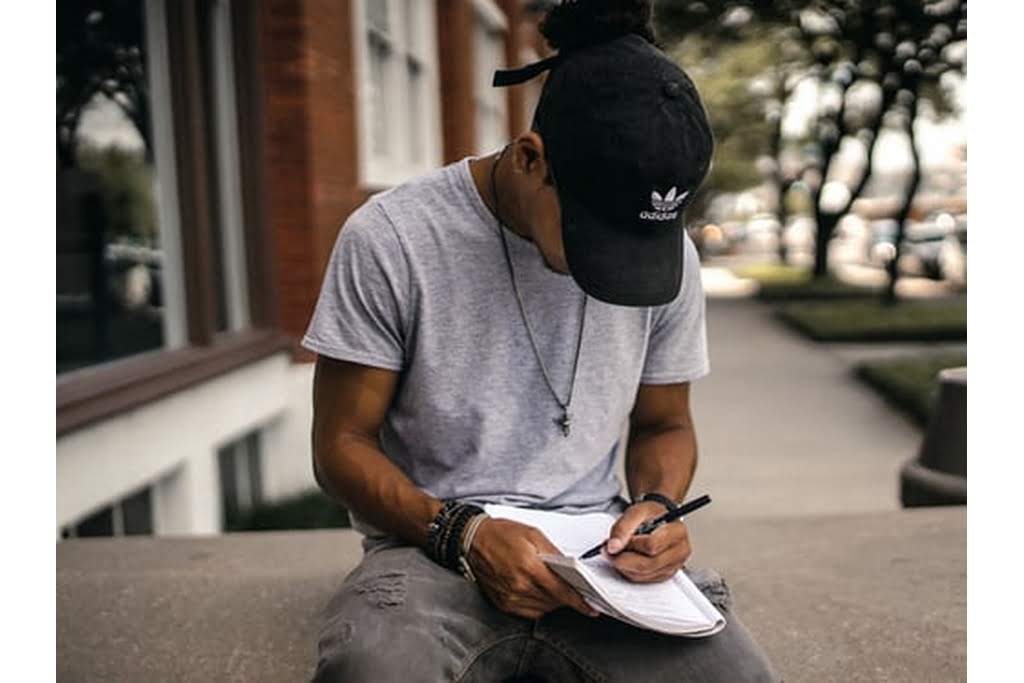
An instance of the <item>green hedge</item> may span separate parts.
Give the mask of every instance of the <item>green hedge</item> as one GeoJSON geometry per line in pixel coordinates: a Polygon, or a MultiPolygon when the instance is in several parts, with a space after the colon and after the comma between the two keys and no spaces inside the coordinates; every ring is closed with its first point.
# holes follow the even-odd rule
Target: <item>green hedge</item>
{"type": "Polygon", "coordinates": [[[931,301],[903,301],[889,306],[875,300],[859,300],[789,303],[777,309],[777,316],[789,326],[817,341],[873,342],[892,341],[958,341],[967,339],[966,299],[931,301]]]}
{"type": "Polygon", "coordinates": [[[271,503],[261,504],[240,517],[226,520],[225,531],[252,531],[331,528],[347,528],[351,526],[348,512],[317,489],[296,496],[271,503]]]}
{"type": "Polygon", "coordinates": [[[881,295],[881,288],[854,285],[841,281],[830,275],[817,279],[812,278],[811,270],[803,267],[774,264],[760,264],[734,268],[733,273],[738,277],[755,280],[760,285],[757,295],[758,299],[769,302],[777,302],[811,300],[826,300],[867,298],[881,295]]]}
{"type": "Polygon", "coordinates": [[[861,363],[854,367],[855,375],[874,389],[893,405],[907,413],[921,426],[927,426],[934,410],[939,385],[937,375],[942,369],[967,366],[967,353],[943,353],[923,357],[894,359],[861,363]]]}

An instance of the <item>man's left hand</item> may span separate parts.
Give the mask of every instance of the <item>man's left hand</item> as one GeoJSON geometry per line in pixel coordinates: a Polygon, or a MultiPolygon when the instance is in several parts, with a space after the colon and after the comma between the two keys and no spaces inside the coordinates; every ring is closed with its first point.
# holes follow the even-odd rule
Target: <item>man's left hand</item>
{"type": "Polygon", "coordinates": [[[666,512],[666,508],[657,502],[649,501],[629,506],[612,528],[605,549],[606,556],[621,574],[630,581],[641,583],[651,583],[666,580],[682,568],[692,551],[686,526],[682,521],[667,522],[650,534],[634,535],[634,531],[644,522],[658,518],[666,512]]]}

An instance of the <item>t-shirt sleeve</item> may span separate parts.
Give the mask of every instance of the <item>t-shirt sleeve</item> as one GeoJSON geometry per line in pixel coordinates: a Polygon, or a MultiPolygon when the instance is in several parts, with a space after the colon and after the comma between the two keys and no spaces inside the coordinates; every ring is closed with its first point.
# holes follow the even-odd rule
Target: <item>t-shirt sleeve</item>
{"type": "Polygon", "coordinates": [[[701,280],[699,257],[695,247],[688,236],[684,236],[684,274],[680,292],[673,301],[652,310],[646,358],[640,380],[641,384],[667,384],[693,381],[709,374],[710,368],[706,339],[705,298],[701,280]]]}
{"type": "Polygon", "coordinates": [[[407,261],[397,234],[382,209],[371,203],[360,208],[350,216],[340,231],[327,266],[317,304],[301,345],[307,349],[332,358],[395,371],[402,370],[405,361],[410,302],[410,279],[407,261]]]}

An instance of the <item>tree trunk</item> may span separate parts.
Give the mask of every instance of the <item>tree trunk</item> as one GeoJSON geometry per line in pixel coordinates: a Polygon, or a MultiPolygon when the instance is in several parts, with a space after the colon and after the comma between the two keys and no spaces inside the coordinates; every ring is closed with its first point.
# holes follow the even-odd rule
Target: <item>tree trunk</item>
{"type": "Polygon", "coordinates": [[[815,210],[816,225],[815,256],[813,275],[814,279],[824,278],[828,273],[828,263],[827,259],[829,243],[842,214],[838,214],[822,211],[820,205],[816,205],[815,210]]]}
{"type": "MultiPolygon", "coordinates": [[[[787,249],[784,239],[787,219],[786,210],[786,195],[792,182],[783,176],[781,162],[781,157],[783,136],[782,132],[783,116],[787,94],[783,86],[778,89],[779,110],[772,133],[769,145],[769,151],[774,163],[772,178],[776,191],[776,216],[779,222],[777,252],[780,264],[786,265],[788,259],[787,249]]],[[[776,78],[784,79],[784,76],[776,78]]]]}
{"type": "Polygon", "coordinates": [[[886,265],[889,276],[889,282],[883,294],[883,304],[892,305],[897,301],[895,289],[899,276],[899,262],[908,218],[921,178],[920,160],[916,144],[914,125],[917,114],[917,99],[916,94],[909,106],[908,125],[907,125],[912,162],[910,181],[906,188],[903,202],[896,218],[898,226],[895,238],[895,249],[893,259],[886,265]]]}

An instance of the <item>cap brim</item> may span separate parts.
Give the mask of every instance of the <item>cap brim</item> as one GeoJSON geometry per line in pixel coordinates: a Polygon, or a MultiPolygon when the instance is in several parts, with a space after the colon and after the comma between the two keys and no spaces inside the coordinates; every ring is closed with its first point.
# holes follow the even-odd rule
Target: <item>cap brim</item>
{"type": "Polygon", "coordinates": [[[606,303],[627,306],[655,306],[670,303],[678,294],[683,275],[682,217],[653,230],[645,225],[632,230],[599,218],[572,197],[560,196],[563,239],[567,261],[572,277],[587,294],[606,303]]]}

